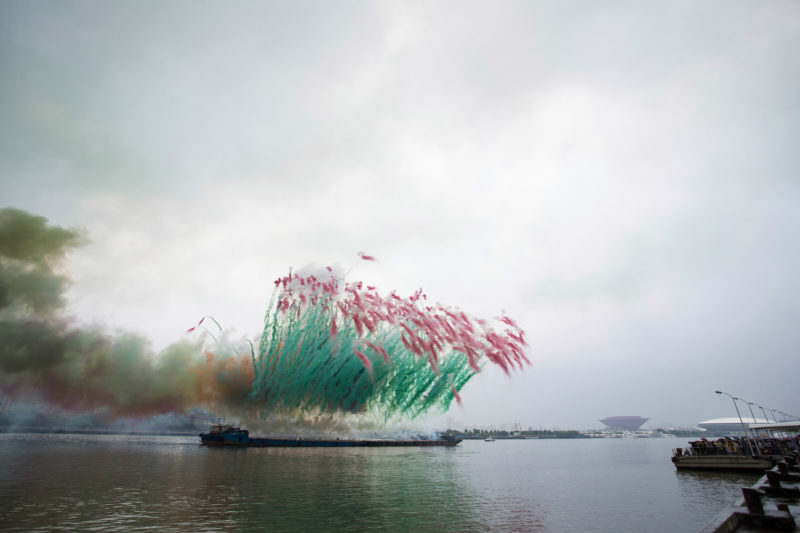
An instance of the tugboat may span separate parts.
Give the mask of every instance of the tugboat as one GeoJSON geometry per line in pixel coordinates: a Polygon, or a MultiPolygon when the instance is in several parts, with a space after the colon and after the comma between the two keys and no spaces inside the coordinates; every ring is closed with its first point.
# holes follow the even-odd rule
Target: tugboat
{"type": "Polygon", "coordinates": [[[451,435],[443,435],[441,439],[392,440],[388,439],[308,439],[296,437],[285,438],[279,437],[272,438],[250,437],[247,429],[227,424],[213,424],[209,432],[200,434],[201,444],[209,446],[265,447],[383,447],[436,446],[453,447],[459,444],[462,440],[451,435]]]}
{"type": "Polygon", "coordinates": [[[239,427],[235,427],[229,424],[218,424],[212,424],[208,433],[200,433],[199,435],[201,439],[201,444],[206,445],[223,445],[225,440],[226,435],[233,437],[241,430],[239,427]]]}

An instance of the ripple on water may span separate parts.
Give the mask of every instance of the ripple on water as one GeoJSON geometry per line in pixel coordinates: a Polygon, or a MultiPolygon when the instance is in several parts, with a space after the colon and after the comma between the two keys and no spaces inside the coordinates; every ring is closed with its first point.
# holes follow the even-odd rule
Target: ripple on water
{"type": "Polygon", "coordinates": [[[468,442],[454,449],[219,449],[200,447],[195,438],[103,436],[0,435],[0,522],[7,531],[117,531],[121,530],[194,531],[363,531],[554,531],[619,529],[621,515],[632,531],[681,531],[698,529],[738,496],[740,487],[756,481],[747,477],[677,473],[669,460],[670,450],[686,443],[676,439],[468,442]]]}

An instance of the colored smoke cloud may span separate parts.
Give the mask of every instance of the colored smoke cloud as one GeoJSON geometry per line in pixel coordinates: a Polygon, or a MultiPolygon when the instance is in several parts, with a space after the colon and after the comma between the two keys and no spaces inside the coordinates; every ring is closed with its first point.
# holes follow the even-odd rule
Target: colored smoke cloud
{"type": "Polygon", "coordinates": [[[183,340],[169,346],[157,354],[153,352],[147,339],[135,333],[110,335],[97,328],[77,327],[74,320],[65,311],[65,293],[71,282],[61,271],[67,253],[88,241],[82,231],[49,225],[46,219],[17,209],[7,208],[0,210],[0,355],[0,390],[11,398],[41,401],[71,410],[105,407],[115,416],[142,416],[182,410],[195,405],[234,407],[246,401],[252,376],[247,358],[236,359],[202,351],[202,341],[183,340]]]}
{"type": "MultiPolygon", "coordinates": [[[[352,425],[352,416],[381,420],[414,418],[435,408],[445,412],[453,400],[460,402],[459,390],[489,361],[507,372],[528,365],[522,331],[510,317],[498,317],[495,323],[469,316],[461,311],[429,302],[421,289],[406,299],[393,292],[382,297],[373,286],[345,282],[337,267],[308,268],[275,280],[275,290],[268,306],[264,332],[256,345],[242,351],[243,343],[231,343],[216,320],[202,321],[188,332],[204,329],[213,321],[220,331],[205,330],[207,335],[186,337],[155,354],[146,338],[134,333],[108,334],[99,328],[81,327],[67,314],[64,294],[71,281],[61,270],[67,254],[88,240],[81,231],[49,225],[45,218],[7,207],[0,214],[0,391],[13,398],[34,400],[76,411],[104,407],[115,417],[145,416],[177,411],[200,405],[240,418],[283,420],[333,428],[352,425]],[[212,349],[203,343],[209,336],[214,341],[212,349]]],[[[372,261],[376,258],[360,253],[362,260],[372,261]]]]}

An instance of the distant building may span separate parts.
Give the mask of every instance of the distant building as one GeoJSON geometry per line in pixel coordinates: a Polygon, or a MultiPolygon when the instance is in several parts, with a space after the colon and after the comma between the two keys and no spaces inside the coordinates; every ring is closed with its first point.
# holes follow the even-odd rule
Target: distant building
{"type": "Polygon", "coordinates": [[[645,418],[638,416],[613,416],[598,420],[610,429],[628,431],[634,431],[639,429],[643,424],[649,420],[649,418],[645,418]]]}
{"type": "Polygon", "coordinates": [[[742,434],[742,424],[749,429],[750,424],[759,423],[767,423],[768,420],[749,417],[742,417],[741,420],[737,417],[732,417],[728,418],[721,418],[704,421],[697,424],[700,427],[711,433],[731,433],[742,434]]]}

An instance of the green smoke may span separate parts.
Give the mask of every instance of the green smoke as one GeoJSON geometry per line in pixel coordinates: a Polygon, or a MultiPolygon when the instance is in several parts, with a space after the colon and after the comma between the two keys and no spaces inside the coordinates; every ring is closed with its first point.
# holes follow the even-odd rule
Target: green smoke
{"type": "Polygon", "coordinates": [[[83,233],[77,230],[48,226],[47,219],[13,208],[0,209],[0,317],[14,316],[18,318],[27,315],[52,316],[65,306],[64,292],[69,286],[69,279],[55,270],[63,263],[67,252],[86,242],[83,233]]]}
{"type": "Polygon", "coordinates": [[[46,219],[15,208],[0,209],[0,392],[18,399],[32,399],[75,410],[105,407],[114,415],[149,415],[181,410],[194,405],[237,406],[246,400],[252,373],[230,364],[230,358],[202,354],[202,341],[181,341],[156,354],[145,337],[132,333],[109,335],[97,328],[76,327],[74,318],[67,315],[65,293],[71,282],[61,270],[67,254],[87,241],[83,231],[50,225],[46,219]]]}
{"type": "Polygon", "coordinates": [[[291,312],[284,313],[270,305],[267,311],[267,320],[258,353],[254,358],[255,376],[251,398],[261,406],[263,416],[286,412],[307,413],[341,412],[369,414],[384,419],[395,417],[414,418],[434,408],[445,412],[454,398],[454,390],[460,390],[474,374],[465,357],[458,354],[448,354],[440,359],[438,371],[433,372],[427,359],[419,357],[404,348],[398,328],[385,328],[368,337],[387,352],[386,359],[374,349],[365,346],[352,322],[344,321],[335,338],[330,335],[335,306],[320,304],[302,308],[299,313],[291,312]],[[369,370],[353,351],[361,350],[370,363],[369,370]]]}
{"type": "Polygon", "coordinates": [[[62,361],[73,335],[67,332],[63,319],[59,316],[66,303],[64,294],[70,283],[68,277],[58,271],[69,251],[86,242],[82,231],[49,226],[46,219],[15,208],[0,209],[0,341],[3,347],[0,351],[0,371],[15,372],[48,368],[62,361]]]}

